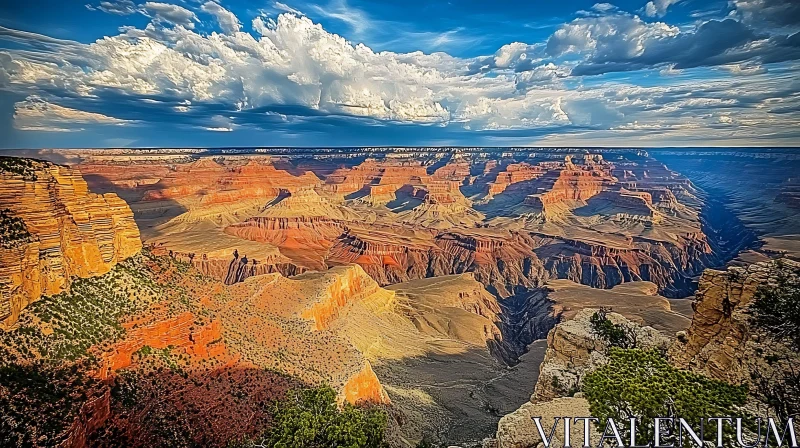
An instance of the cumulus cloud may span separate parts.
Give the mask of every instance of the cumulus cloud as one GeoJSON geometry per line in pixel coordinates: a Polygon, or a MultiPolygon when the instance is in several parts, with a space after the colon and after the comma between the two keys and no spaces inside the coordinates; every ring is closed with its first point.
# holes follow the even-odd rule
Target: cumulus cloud
{"type": "Polygon", "coordinates": [[[800,34],[789,36],[767,36],[758,32],[739,21],[731,19],[706,21],[692,30],[683,31],[679,28],[660,22],[647,23],[637,16],[623,13],[602,16],[581,18],[563,26],[550,37],[547,43],[547,53],[556,57],[571,53],[584,55],[584,60],[573,69],[572,74],[577,76],[636,70],[670,65],[674,69],[724,65],[747,61],[766,62],[778,62],[800,58],[800,34]]]}
{"type": "MultiPolygon", "coordinates": [[[[189,8],[149,1],[140,8],[152,20],[144,27],[124,27],[119,34],[85,44],[0,27],[0,40],[14,43],[13,48],[0,53],[0,89],[29,98],[17,104],[16,129],[65,130],[83,126],[134,123],[177,123],[190,129],[238,133],[258,128],[293,133],[329,128],[356,125],[387,130],[396,122],[419,125],[414,130],[442,128],[444,132],[481,132],[484,136],[529,135],[592,129],[637,133],[662,131],[671,135],[700,127],[708,129],[755,126],[785,128],[800,112],[800,86],[793,68],[774,69],[773,63],[800,58],[800,35],[766,34],[739,18],[705,21],[692,28],[647,21],[604,4],[560,27],[545,43],[512,42],[485,56],[462,58],[444,54],[378,52],[329,32],[302,14],[287,12],[271,17],[263,15],[252,18],[252,32],[243,32],[239,18],[217,2],[189,3],[203,19],[213,15],[221,33],[209,31],[189,8]],[[606,81],[593,75],[642,69],[660,71],[666,86],[640,86],[634,81],[606,81]],[[692,67],[713,66],[711,79],[695,79],[692,67]],[[722,116],[737,117],[735,123],[722,123],[722,116]]],[[[347,22],[360,13],[335,2],[324,7],[328,17],[347,22]]]]}
{"type": "Polygon", "coordinates": [[[147,1],[142,8],[145,14],[157,22],[165,22],[177,25],[181,25],[189,29],[194,28],[194,24],[198,19],[194,12],[180,6],[172,4],[147,1]]]}
{"type": "Polygon", "coordinates": [[[37,96],[29,96],[23,101],[17,102],[14,107],[14,127],[19,130],[26,131],[69,132],[83,130],[79,125],[96,124],[111,124],[118,125],[125,124],[126,121],[107,116],[102,114],[82,111],[50,103],[37,96]]]}
{"type": "Polygon", "coordinates": [[[233,33],[238,31],[241,29],[241,25],[237,17],[233,13],[212,1],[208,1],[202,5],[201,9],[205,12],[215,16],[222,31],[226,33],[233,33]]]}
{"type": "Polygon", "coordinates": [[[162,95],[194,102],[223,102],[236,110],[293,105],[316,111],[362,116],[388,120],[429,122],[449,120],[449,112],[441,102],[444,93],[433,94],[446,83],[445,75],[434,69],[417,65],[392,53],[375,53],[364,45],[353,46],[340,36],[328,33],[305,17],[283,14],[274,22],[254,21],[254,28],[263,34],[258,39],[248,34],[202,36],[184,27],[160,28],[152,24],[143,30],[130,29],[125,35],[103,39],[82,48],[92,66],[82,70],[63,61],[43,62],[18,59],[7,62],[16,81],[32,87],[60,82],[67,71],[70,82],[64,89],[79,95],[93,95],[110,88],[141,95],[162,95]]]}
{"type": "Polygon", "coordinates": [[[120,15],[129,15],[137,12],[136,6],[132,0],[117,0],[115,1],[102,1],[97,5],[87,4],[86,7],[90,10],[96,10],[111,14],[120,15]]]}
{"type": "Polygon", "coordinates": [[[680,2],[682,0],[651,0],[645,5],[644,10],[645,15],[649,17],[662,17],[666,14],[669,7],[680,2]]]}
{"type": "Polygon", "coordinates": [[[762,26],[794,27],[795,28],[800,27],[800,2],[793,0],[731,0],[730,4],[734,9],[732,14],[741,18],[744,22],[762,26]]]}

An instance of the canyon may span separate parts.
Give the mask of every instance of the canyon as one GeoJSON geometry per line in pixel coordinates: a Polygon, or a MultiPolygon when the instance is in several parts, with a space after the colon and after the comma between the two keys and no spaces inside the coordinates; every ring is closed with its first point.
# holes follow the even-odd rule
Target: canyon
{"type": "Polygon", "coordinates": [[[691,294],[693,278],[705,267],[719,265],[737,251],[724,237],[706,232],[708,205],[691,182],[640,150],[613,152],[613,161],[589,152],[523,151],[501,154],[481,151],[444,153],[410,149],[405,151],[296,155],[229,154],[207,155],[146,152],[117,156],[91,152],[69,153],[94,190],[118,194],[130,204],[146,245],[158,246],[190,261],[202,271],[228,283],[271,271],[289,275],[356,262],[381,285],[473,271],[478,280],[502,297],[512,296],[516,287],[534,288],[555,277],[603,289],[628,281],[653,281],[670,298],[691,294]]]}
{"type": "Polygon", "coordinates": [[[9,380],[0,387],[20,444],[46,427],[24,419],[25,412],[44,406],[40,389],[19,379],[36,370],[62,393],[55,402],[62,416],[51,412],[45,444],[64,446],[143,446],[142,435],[178,445],[226,446],[233,439],[254,436],[270,424],[270,408],[291,387],[331,384],[340,403],[368,404],[388,410],[391,446],[415,446],[419,441],[477,446],[489,436],[502,446],[518,446],[531,430],[518,425],[531,412],[550,412],[548,401],[583,411],[587,402],[564,395],[593,364],[583,358],[600,349],[586,333],[589,309],[612,308],[615,321],[642,327],[642,339],[681,352],[671,356],[683,367],[721,378],[739,373],[731,369],[742,349],[730,340],[741,335],[741,324],[719,319],[717,293],[722,268],[745,269],[743,290],[764,281],[757,266],[773,258],[798,259],[794,171],[800,162],[791,153],[763,151],[770,157],[755,158],[735,152],[709,152],[692,159],[680,150],[484,148],[343,148],[231,150],[42,150],[33,159],[0,157],[0,206],[4,244],[0,245],[0,355],[9,380]],[[742,191],[738,182],[717,169],[720,162],[762,175],[743,182],[763,182],[768,192],[742,191]]]}

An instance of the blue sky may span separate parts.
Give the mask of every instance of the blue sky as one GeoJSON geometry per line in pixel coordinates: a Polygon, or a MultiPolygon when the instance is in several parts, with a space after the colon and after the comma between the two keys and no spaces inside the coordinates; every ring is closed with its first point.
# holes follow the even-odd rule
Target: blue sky
{"type": "Polygon", "coordinates": [[[443,145],[664,146],[800,146],[800,3],[777,0],[642,0],[601,3],[590,1],[374,1],[356,0],[304,1],[180,0],[157,2],[130,0],[30,1],[0,4],[0,147],[241,146],[443,145]]]}

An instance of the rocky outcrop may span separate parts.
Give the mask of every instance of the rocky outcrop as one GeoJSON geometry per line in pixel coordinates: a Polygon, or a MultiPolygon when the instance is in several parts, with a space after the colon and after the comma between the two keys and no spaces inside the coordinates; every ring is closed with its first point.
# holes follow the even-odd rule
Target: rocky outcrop
{"type": "Polygon", "coordinates": [[[340,402],[346,401],[352,404],[359,404],[363,403],[374,404],[392,404],[390,400],[379,380],[375,374],[369,362],[365,362],[363,369],[349,378],[340,392],[339,397],[340,402]]]}
{"type": "Polygon", "coordinates": [[[23,159],[12,159],[14,164],[6,164],[0,174],[0,209],[24,224],[29,237],[23,241],[0,247],[0,327],[8,327],[16,321],[21,310],[41,296],[55,294],[69,288],[70,277],[88,277],[106,273],[117,263],[138,252],[141,248],[138,229],[133,219],[133,214],[127,204],[114,193],[101,195],[90,193],[79,171],[54,164],[23,159]],[[26,171],[14,167],[25,167],[26,171]]]}
{"type": "Polygon", "coordinates": [[[487,192],[490,196],[502,193],[510,186],[514,184],[540,178],[547,170],[542,167],[523,162],[519,164],[510,164],[506,166],[505,171],[497,173],[495,180],[491,182],[487,183],[487,192]]]}
{"type": "MultiPolygon", "coordinates": [[[[389,398],[364,354],[349,339],[351,332],[341,328],[353,312],[359,317],[371,313],[391,313],[395,306],[395,292],[383,289],[357,265],[335,267],[323,272],[308,272],[289,279],[277,274],[254,277],[228,288],[235,300],[215,304],[221,308],[226,345],[234,352],[246,354],[261,365],[278,365],[280,370],[312,384],[327,382],[339,392],[339,400],[355,404],[360,402],[389,403],[389,398]]],[[[354,333],[355,338],[369,330],[362,325],[354,333]]]]}
{"type": "Polygon", "coordinates": [[[679,337],[670,350],[670,357],[676,366],[695,371],[707,376],[734,384],[749,384],[752,379],[752,373],[759,372],[768,376],[769,371],[782,368],[781,362],[768,363],[765,359],[775,354],[778,359],[800,362],[797,355],[782,343],[769,339],[764,331],[752,326],[748,310],[759,287],[774,283],[779,270],[797,273],[800,269],[800,263],[784,259],[782,267],[775,262],[762,262],[743,267],[729,267],[727,271],[706,270],[700,279],[694,305],[695,314],[689,329],[679,337]]]}
{"type": "Polygon", "coordinates": [[[308,298],[309,304],[299,313],[302,318],[312,320],[316,330],[326,329],[331,321],[339,317],[343,310],[350,302],[368,300],[376,303],[380,302],[385,306],[392,306],[395,294],[382,288],[357,265],[333,268],[324,274],[318,282],[318,293],[308,298]]]}
{"type": "MultiPolygon", "coordinates": [[[[579,393],[584,376],[607,362],[608,344],[592,332],[590,320],[597,309],[588,308],[580,311],[572,319],[559,323],[548,334],[548,346],[531,400],[500,420],[495,441],[497,448],[536,448],[542,441],[532,417],[542,417],[541,421],[546,433],[551,429],[555,417],[590,415],[588,402],[579,393]]],[[[641,326],[616,313],[608,313],[607,318],[616,324],[622,325],[633,331],[639,348],[666,351],[670,341],[666,336],[649,326],[641,326]]],[[[583,426],[574,424],[571,428],[571,441],[583,441],[583,426]]],[[[564,440],[563,424],[556,431],[556,447],[564,440]]]]}
{"type": "MultiPolygon", "coordinates": [[[[542,402],[569,395],[573,392],[579,391],[585,375],[607,361],[608,344],[591,331],[590,319],[598,309],[583,309],[574,318],[558,324],[548,335],[548,346],[545,358],[540,368],[540,375],[531,398],[532,402],[542,402]]],[[[615,324],[620,324],[635,331],[638,348],[666,350],[670,342],[668,338],[650,326],[643,327],[616,313],[609,313],[606,317],[615,324]]]]}
{"type": "Polygon", "coordinates": [[[320,183],[319,178],[308,172],[296,177],[283,170],[279,170],[267,161],[251,160],[244,165],[222,164],[211,158],[201,158],[189,164],[178,165],[152,185],[147,185],[142,197],[144,201],[178,200],[195,196],[200,196],[202,205],[228,203],[257,198],[273,198],[283,190],[305,188],[312,188],[320,183]]]}
{"type": "Polygon", "coordinates": [[[705,236],[701,233],[680,236],[677,242],[669,243],[634,236],[623,246],[614,247],[610,245],[589,241],[560,238],[539,234],[539,246],[535,250],[550,278],[568,279],[583,284],[599,288],[610,288],[618,284],[633,281],[649,281],[658,285],[662,293],[669,297],[682,297],[690,294],[693,288],[691,276],[702,271],[705,267],[714,263],[719,258],[713,252],[705,236]]]}
{"type": "Polygon", "coordinates": [[[82,448],[88,446],[90,436],[101,427],[102,427],[111,415],[111,389],[106,385],[98,395],[88,398],[86,402],[81,406],[77,417],[67,431],[65,440],[58,445],[59,448],[82,448]]]}
{"type": "Polygon", "coordinates": [[[157,320],[153,322],[143,322],[135,321],[124,324],[126,335],[123,341],[113,344],[111,349],[99,355],[99,366],[95,374],[101,379],[105,379],[115,372],[130,365],[134,353],[146,346],[156,349],[166,349],[175,350],[202,358],[211,358],[222,354],[226,351],[222,336],[222,323],[218,320],[197,324],[198,318],[190,312],[185,312],[172,318],[157,320]]]}
{"type": "Polygon", "coordinates": [[[340,168],[328,176],[322,191],[343,196],[364,190],[368,190],[368,185],[390,185],[397,189],[405,185],[419,185],[424,183],[429,177],[425,166],[417,161],[380,161],[372,159],[350,168],[340,168]]]}
{"type": "MultiPolygon", "coordinates": [[[[583,397],[562,397],[543,403],[537,403],[529,402],[525,403],[517,410],[502,417],[498,425],[494,448],[531,448],[539,446],[543,443],[533,419],[535,417],[539,417],[544,431],[547,435],[553,426],[556,418],[562,418],[556,428],[551,446],[557,447],[564,446],[564,432],[563,417],[590,416],[589,404],[583,397]]],[[[582,444],[573,446],[582,446],[584,438],[584,427],[580,423],[570,425],[570,439],[573,444],[582,444]]],[[[596,446],[599,434],[595,431],[592,435],[592,446],[596,446]]]]}

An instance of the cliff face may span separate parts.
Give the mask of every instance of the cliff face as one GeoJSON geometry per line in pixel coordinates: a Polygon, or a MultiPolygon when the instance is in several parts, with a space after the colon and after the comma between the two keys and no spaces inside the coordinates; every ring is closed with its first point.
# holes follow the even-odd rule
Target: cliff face
{"type": "Polygon", "coordinates": [[[393,306],[395,294],[382,288],[357,265],[333,268],[321,277],[318,293],[310,297],[310,303],[300,312],[301,318],[313,320],[316,331],[328,328],[330,322],[338,318],[348,304],[358,301],[365,302],[381,307],[389,307],[393,306]]]}
{"type": "MultiPolygon", "coordinates": [[[[560,323],[552,329],[548,335],[548,347],[540,369],[540,374],[530,400],[515,411],[502,417],[498,425],[495,443],[496,448],[527,448],[539,446],[542,442],[532,417],[542,417],[542,425],[544,429],[552,427],[554,417],[590,415],[588,402],[577,393],[586,374],[607,362],[608,345],[592,333],[590,319],[597,309],[586,308],[580,311],[571,319],[560,323]]],[[[616,324],[621,324],[636,331],[637,343],[640,348],[666,350],[670,340],[650,326],[642,327],[618,313],[610,313],[606,316],[616,324]]],[[[583,429],[579,426],[573,426],[571,436],[572,441],[583,439],[583,429]]],[[[562,425],[555,432],[555,446],[559,446],[564,439],[562,425]]],[[[594,433],[593,445],[599,441],[599,434],[594,433]]]]}
{"type": "Polygon", "coordinates": [[[513,295],[515,289],[535,287],[552,278],[567,279],[603,289],[636,280],[653,281],[667,296],[680,297],[693,293],[693,278],[706,266],[720,264],[741,246],[724,219],[710,220],[705,216],[710,202],[685,178],[642,152],[622,151],[611,157],[567,151],[534,151],[516,154],[469,153],[446,156],[411,151],[389,155],[367,152],[337,156],[320,150],[295,159],[256,155],[224,155],[158,162],[143,155],[140,162],[131,157],[83,163],[99,188],[112,188],[131,201],[148,243],[161,243],[176,253],[196,254],[193,264],[225,281],[241,281],[252,274],[276,271],[287,274],[351,263],[359,264],[382,285],[435,276],[474,272],[477,279],[503,296],[513,295]],[[228,266],[234,249],[265,266],[228,266]],[[256,247],[269,248],[285,259],[275,262],[252,255],[256,247]],[[225,250],[225,257],[210,262],[211,254],[225,250]],[[118,168],[129,163],[130,173],[118,168]]]}
{"type": "Polygon", "coordinates": [[[202,359],[222,355],[226,350],[222,337],[222,325],[220,320],[215,320],[199,325],[194,324],[198,318],[188,311],[171,318],[156,320],[150,323],[132,322],[123,325],[127,332],[124,340],[114,344],[112,348],[99,356],[99,367],[95,373],[103,380],[113,373],[131,365],[133,353],[147,346],[156,349],[171,348],[202,359]]]}
{"type": "Polygon", "coordinates": [[[13,163],[6,164],[0,174],[0,209],[23,224],[30,237],[3,244],[0,248],[0,327],[8,327],[16,321],[22,309],[42,296],[55,294],[68,288],[71,277],[88,277],[106,273],[117,263],[138,252],[142,246],[132,212],[125,202],[113,193],[99,195],[90,193],[80,171],[44,162],[39,162],[21,159],[12,159],[13,163]]]}
{"type": "MultiPolygon", "coordinates": [[[[730,267],[728,271],[706,270],[700,280],[694,306],[695,313],[691,326],[671,348],[669,353],[672,360],[678,367],[692,370],[713,378],[723,380],[734,384],[751,383],[751,373],[759,371],[763,373],[782,368],[782,364],[764,362],[771,355],[780,355],[781,362],[789,361],[800,362],[796,353],[792,353],[784,344],[769,340],[763,332],[750,324],[749,307],[759,287],[773,282],[779,267],[775,262],[762,262],[743,267],[730,267]]],[[[785,269],[797,271],[800,267],[800,263],[784,259],[785,269]]]]}
{"type": "MultiPolygon", "coordinates": [[[[584,376],[595,368],[605,363],[608,349],[607,343],[592,333],[590,319],[597,309],[583,309],[574,318],[558,324],[548,335],[548,348],[543,362],[540,368],[540,375],[531,398],[532,402],[543,402],[568,395],[570,391],[579,390],[584,376]]],[[[669,344],[669,339],[650,326],[641,327],[618,313],[609,313],[607,318],[616,324],[621,324],[636,331],[638,347],[644,349],[657,349],[666,350],[669,344]]]]}

